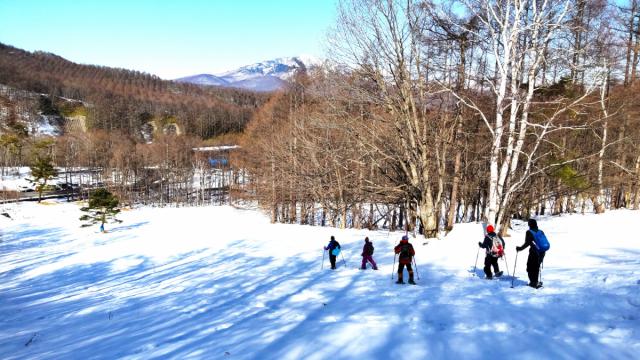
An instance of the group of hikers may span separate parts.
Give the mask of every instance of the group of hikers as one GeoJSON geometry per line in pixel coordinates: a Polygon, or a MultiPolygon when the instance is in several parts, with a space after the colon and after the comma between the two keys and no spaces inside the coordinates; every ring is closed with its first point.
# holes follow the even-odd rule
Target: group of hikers
{"type": "MultiPolygon", "coordinates": [[[[529,252],[526,269],[529,280],[529,286],[538,289],[544,284],[539,280],[540,270],[546,252],[549,248],[549,244],[543,231],[539,229],[535,219],[529,219],[528,224],[529,229],[526,233],[524,244],[516,247],[517,253],[529,247],[529,252]]],[[[478,242],[479,247],[485,249],[485,255],[484,268],[485,278],[489,280],[495,277],[501,277],[503,273],[499,267],[498,260],[504,256],[505,240],[496,233],[493,225],[487,225],[484,241],[478,242]]],[[[415,264],[415,251],[407,235],[404,235],[399,243],[394,248],[394,253],[398,257],[397,284],[404,284],[403,277],[405,266],[409,276],[408,283],[415,285],[412,263],[415,264]]],[[[367,236],[361,253],[362,261],[360,269],[365,270],[368,262],[375,271],[379,269],[373,257],[374,245],[367,236]]],[[[336,269],[337,258],[341,251],[341,246],[332,235],[330,241],[323,249],[328,252],[332,271],[336,269]]]]}

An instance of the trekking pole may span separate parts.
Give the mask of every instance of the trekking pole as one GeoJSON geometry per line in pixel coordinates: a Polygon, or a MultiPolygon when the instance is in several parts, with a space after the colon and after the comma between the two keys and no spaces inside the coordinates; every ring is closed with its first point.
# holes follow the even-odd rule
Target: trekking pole
{"type": "Polygon", "coordinates": [[[514,263],[513,272],[511,288],[515,287],[514,286],[515,274],[517,262],[518,253],[520,252],[516,252],[516,255],[514,263]]]}
{"type": "Polygon", "coordinates": [[[480,248],[479,246],[478,249],[475,262],[474,267],[474,268],[472,276],[476,276],[477,261],[479,256],[480,248]]]}
{"type": "Polygon", "coordinates": [[[323,269],[324,260],[325,256],[326,250],[323,250],[323,255],[321,269],[322,271],[323,269]]]}
{"type": "Polygon", "coordinates": [[[542,274],[543,266],[543,262],[540,263],[539,279],[539,283],[542,283],[542,274]]]}
{"type": "Polygon", "coordinates": [[[347,267],[346,260],[345,262],[344,256],[342,250],[340,253],[343,259],[343,263],[345,267],[347,267]]]}
{"type": "Polygon", "coordinates": [[[394,259],[392,267],[391,281],[392,280],[393,282],[394,274],[395,263],[396,257],[398,255],[394,254],[394,259]]]}
{"type": "Polygon", "coordinates": [[[505,265],[507,272],[508,276],[510,276],[510,273],[508,267],[508,262],[506,258],[506,252],[503,253],[505,265]]]}
{"type": "Polygon", "coordinates": [[[415,255],[413,258],[413,261],[417,277],[418,280],[420,280],[420,278],[417,265],[415,258],[415,255]]]}

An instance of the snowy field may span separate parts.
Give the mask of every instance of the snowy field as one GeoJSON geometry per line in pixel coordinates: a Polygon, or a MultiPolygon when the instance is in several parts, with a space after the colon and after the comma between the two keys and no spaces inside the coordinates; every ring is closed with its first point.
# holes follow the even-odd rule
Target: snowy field
{"type": "MultiPolygon", "coordinates": [[[[272,226],[264,215],[257,212],[224,207],[166,209],[144,208],[123,212],[122,224],[107,226],[108,234],[97,233],[98,228],[79,228],[79,204],[19,204],[10,210],[13,220],[0,216],[0,359],[142,359],[159,358],[196,359],[639,359],[640,350],[640,240],[637,229],[640,219],[639,211],[612,211],[602,215],[576,215],[538,219],[552,244],[543,268],[544,289],[535,290],[526,286],[526,250],[518,255],[515,288],[511,289],[511,277],[490,281],[483,279],[481,254],[475,275],[472,271],[482,233],[481,224],[460,224],[443,240],[412,240],[417,252],[418,286],[392,284],[391,276],[394,257],[391,249],[403,233],[375,232],[277,224],[272,226]],[[322,249],[332,234],[341,242],[347,267],[340,258],[338,271],[329,271],[327,258],[321,271],[322,249]],[[372,239],[380,271],[358,271],[364,235],[372,239]]],[[[524,243],[525,224],[515,223],[511,238],[506,238],[509,271],[513,271],[516,245],[524,243]]]]}

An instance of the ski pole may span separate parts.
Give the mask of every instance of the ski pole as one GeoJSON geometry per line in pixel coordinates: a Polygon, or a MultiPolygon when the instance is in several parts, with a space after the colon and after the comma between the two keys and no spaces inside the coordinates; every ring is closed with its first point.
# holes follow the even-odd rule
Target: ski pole
{"type": "Polygon", "coordinates": [[[506,252],[503,253],[505,265],[507,272],[508,276],[510,276],[510,273],[508,267],[508,262],[506,258],[506,252]]]}
{"type": "Polygon", "coordinates": [[[479,256],[480,248],[479,246],[478,249],[475,262],[474,264],[474,268],[472,276],[476,276],[477,262],[479,256]]]}
{"type": "Polygon", "coordinates": [[[413,261],[417,277],[418,280],[420,280],[420,278],[417,265],[415,258],[415,255],[413,258],[413,261]]]}
{"type": "Polygon", "coordinates": [[[326,250],[323,250],[323,256],[322,261],[321,270],[323,270],[323,266],[325,257],[326,250]]]}
{"type": "Polygon", "coordinates": [[[542,283],[542,274],[543,266],[543,262],[540,263],[539,279],[539,283],[542,283]]]}
{"type": "Polygon", "coordinates": [[[511,288],[515,287],[514,286],[515,274],[517,262],[518,253],[520,252],[516,252],[516,255],[514,263],[513,272],[511,288]]]}
{"type": "Polygon", "coordinates": [[[342,250],[340,253],[343,259],[343,263],[345,267],[347,267],[346,260],[345,262],[344,256],[342,250]]]}
{"type": "Polygon", "coordinates": [[[392,280],[393,282],[394,274],[395,263],[396,257],[398,255],[394,254],[394,259],[392,267],[391,281],[392,280]]]}

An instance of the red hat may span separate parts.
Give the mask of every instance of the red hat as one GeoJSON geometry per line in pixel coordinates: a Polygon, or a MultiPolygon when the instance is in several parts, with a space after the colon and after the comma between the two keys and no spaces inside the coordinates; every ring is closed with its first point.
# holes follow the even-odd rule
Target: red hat
{"type": "Polygon", "coordinates": [[[494,227],[492,226],[494,225],[488,225],[486,229],[488,234],[489,233],[490,233],[495,231],[494,227]]]}

